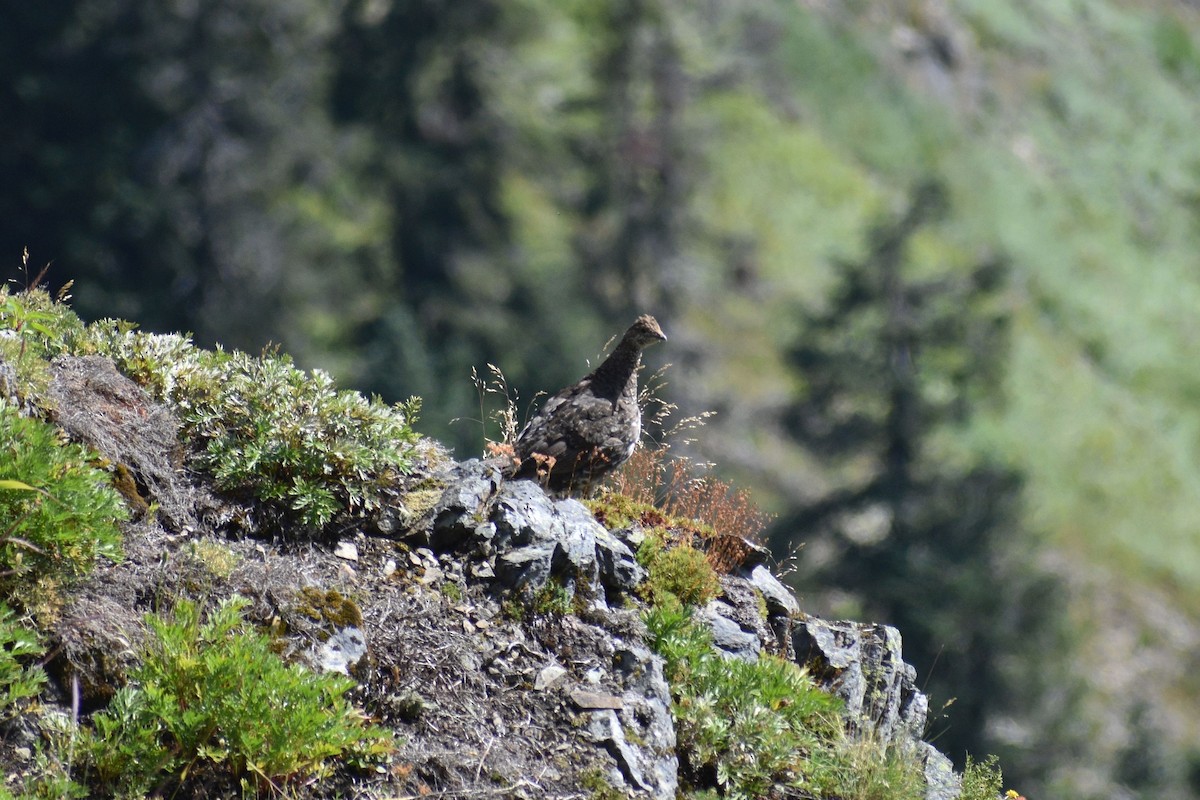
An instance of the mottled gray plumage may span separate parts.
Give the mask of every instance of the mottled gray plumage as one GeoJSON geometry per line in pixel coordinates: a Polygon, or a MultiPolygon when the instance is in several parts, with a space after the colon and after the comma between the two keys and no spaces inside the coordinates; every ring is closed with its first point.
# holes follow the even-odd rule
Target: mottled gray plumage
{"type": "Polygon", "coordinates": [[[536,478],[555,491],[582,491],[629,458],[641,435],[641,412],[638,403],[637,375],[642,349],[667,338],[651,315],[643,315],[636,320],[607,359],[593,372],[549,398],[521,432],[515,447],[519,465],[514,476],[518,478],[536,478]]]}

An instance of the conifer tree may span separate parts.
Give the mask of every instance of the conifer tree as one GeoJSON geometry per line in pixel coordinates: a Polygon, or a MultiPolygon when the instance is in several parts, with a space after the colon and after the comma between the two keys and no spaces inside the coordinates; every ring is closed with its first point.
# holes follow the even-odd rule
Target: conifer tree
{"type": "Polygon", "coordinates": [[[1007,267],[1002,259],[987,258],[965,271],[918,269],[908,255],[913,238],[947,211],[946,196],[937,183],[919,185],[902,215],[874,228],[863,260],[839,262],[839,280],[825,308],[804,313],[791,359],[804,388],[786,415],[787,433],[830,466],[834,486],[822,496],[786,515],[775,528],[776,550],[801,541],[799,577],[806,595],[828,590],[853,597],[865,617],[897,626],[904,637],[906,658],[916,665],[935,703],[955,702],[937,744],[961,761],[966,753],[985,754],[1002,749],[985,731],[1002,714],[1020,714],[1037,695],[1036,682],[1010,668],[1021,656],[1059,645],[1055,582],[1037,572],[1030,535],[1021,527],[1021,473],[991,458],[940,448],[939,434],[968,423],[981,404],[994,401],[1004,358],[1008,320],[1000,306],[1007,267]]]}

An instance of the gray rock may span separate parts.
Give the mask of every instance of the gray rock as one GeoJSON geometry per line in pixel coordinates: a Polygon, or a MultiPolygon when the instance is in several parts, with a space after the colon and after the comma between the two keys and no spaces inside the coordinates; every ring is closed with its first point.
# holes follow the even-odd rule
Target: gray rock
{"type": "Polygon", "coordinates": [[[633,552],[636,552],[646,539],[646,534],[641,525],[636,523],[629,527],[612,531],[612,535],[633,552]]]}
{"type": "Polygon", "coordinates": [[[545,585],[551,576],[551,568],[556,550],[556,544],[552,541],[545,541],[519,548],[501,554],[496,558],[495,571],[497,579],[509,588],[536,591],[545,585]]]}
{"type": "Polygon", "coordinates": [[[793,593],[782,584],[765,566],[759,565],[750,572],[749,579],[752,586],[763,596],[767,611],[766,623],[774,640],[774,652],[790,659],[794,654],[791,641],[793,619],[800,614],[799,605],[793,593]]]}
{"type": "Polygon", "coordinates": [[[436,551],[443,552],[452,550],[476,533],[477,529],[487,525],[487,508],[496,491],[500,481],[499,470],[474,458],[457,466],[448,473],[449,483],[434,508],[430,544],[436,551]]]}
{"type": "Polygon", "coordinates": [[[925,800],[955,800],[960,796],[962,789],[962,778],[954,772],[952,761],[926,742],[918,742],[916,746],[920,749],[923,762],[923,772],[926,783],[925,800]]]}
{"type": "Polygon", "coordinates": [[[570,698],[575,705],[584,710],[618,710],[624,707],[624,702],[622,698],[612,694],[584,689],[577,687],[569,693],[570,698]]]}
{"type": "Polygon", "coordinates": [[[678,763],[675,755],[676,737],[670,706],[669,688],[663,676],[661,659],[642,646],[625,646],[616,651],[613,658],[618,680],[624,688],[619,709],[595,711],[591,714],[588,729],[594,739],[604,744],[617,762],[621,779],[631,787],[660,800],[674,800],[678,786],[678,763]]]}
{"type": "Polygon", "coordinates": [[[637,751],[626,738],[615,710],[604,709],[591,712],[587,728],[588,735],[596,742],[605,746],[616,760],[619,772],[618,776],[622,782],[628,784],[638,791],[648,791],[650,787],[641,768],[637,751]]]}
{"type": "Polygon", "coordinates": [[[788,589],[764,566],[758,565],[751,572],[749,578],[750,582],[765,598],[769,617],[776,615],[791,617],[797,615],[800,610],[798,602],[792,592],[788,589]]]}
{"type": "Polygon", "coordinates": [[[808,665],[827,687],[846,702],[845,716],[857,727],[870,727],[883,743],[918,739],[924,731],[929,701],[915,686],[915,669],[903,661],[900,633],[890,626],[842,621],[832,622],[812,617],[795,622],[793,633],[796,661],[802,665],[808,665]]]}
{"type": "MultiPolygon", "coordinates": [[[[503,485],[497,496],[490,518],[496,532],[493,543],[498,553],[495,570],[497,577],[507,585],[526,587],[536,591],[552,576],[560,578],[572,594],[579,587],[590,593],[598,592],[601,580],[596,538],[606,536],[606,532],[582,504],[574,500],[553,500],[537,484],[527,481],[517,481],[503,485]],[[542,562],[549,558],[548,566],[542,562]]],[[[602,598],[597,597],[595,601],[602,604],[602,598]]]]}
{"type": "Polygon", "coordinates": [[[435,509],[431,544],[439,552],[473,544],[470,558],[493,565],[468,567],[469,574],[480,579],[492,573],[507,586],[521,586],[537,591],[550,576],[560,577],[570,591],[583,586],[603,606],[605,598],[597,594],[601,588],[618,597],[633,591],[646,576],[630,548],[603,528],[583,504],[573,499],[555,500],[533,481],[510,481],[496,488],[497,469],[484,462],[474,461],[464,463],[450,473],[450,481],[435,509]],[[542,563],[549,555],[550,567],[542,563]]]}
{"type": "Polygon", "coordinates": [[[362,630],[357,627],[350,626],[337,631],[315,651],[312,659],[320,669],[329,672],[337,672],[347,675],[363,660],[367,653],[366,641],[362,630]]]}
{"type": "Polygon", "coordinates": [[[534,689],[538,691],[544,691],[559,685],[567,674],[567,670],[560,665],[556,664],[552,664],[545,667],[539,672],[534,684],[534,689]]]}
{"type": "Polygon", "coordinates": [[[731,607],[719,600],[713,600],[697,612],[697,618],[707,623],[712,632],[714,646],[725,655],[752,662],[757,660],[763,643],[757,634],[745,630],[728,615],[732,613],[731,607]]]}
{"type": "Polygon", "coordinates": [[[600,582],[610,591],[618,595],[630,594],[646,577],[646,571],[636,560],[634,553],[623,543],[599,525],[600,530],[595,533],[595,549],[598,562],[600,582]]]}
{"type": "Polygon", "coordinates": [[[556,515],[553,502],[537,484],[527,481],[515,481],[503,484],[496,497],[491,519],[495,525],[496,533],[494,543],[498,550],[527,545],[536,540],[553,540],[561,536],[561,525],[556,525],[556,515]]]}
{"type": "Polygon", "coordinates": [[[478,580],[489,580],[495,577],[495,572],[492,562],[484,561],[473,564],[469,567],[469,574],[474,578],[478,580]]]}
{"type": "Polygon", "coordinates": [[[593,592],[598,591],[600,580],[596,538],[605,533],[604,527],[597,523],[590,511],[575,499],[555,501],[554,509],[559,529],[559,545],[554,566],[555,574],[564,574],[573,579],[584,583],[593,592]]]}
{"type": "MultiPolygon", "coordinates": [[[[18,395],[17,373],[15,368],[0,356],[0,399],[9,400],[15,400],[18,395]]],[[[8,331],[2,332],[8,334],[14,332],[8,331]]]]}

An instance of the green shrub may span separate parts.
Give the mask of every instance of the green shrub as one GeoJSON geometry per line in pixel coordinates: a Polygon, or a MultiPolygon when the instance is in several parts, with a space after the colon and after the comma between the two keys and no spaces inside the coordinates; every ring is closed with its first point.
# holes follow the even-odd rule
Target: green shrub
{"type": "Polygon", "coordinates": [[[63,580],[89,571],[97,555],[119,558],[121,536],[115,523],[128,515],[119,495],[112,487],[107,473],[91,465],[92,457],[82,446],[68,443],[60,430],[44,421],[22,417],[17,410],[0,399],[0,597],[19,597],[27,608],[39,600],[31,596],[29,588],[40,579],[63,580]]]}
{"type": "Polygon", "coordinates": [[[572,609],[572,595],[564,585],[557,579],[551,579],[533,596],[531,610],[533,614],[544,616],[564,616],[570,613],[572,609]]]}
{"type": "Polygon", "coordinates": [[[814,755],[840,734],[839,700],[817,688],[810,678],[793,663],[766,655],[754,663],[722,657],[714,651],[709,631],[691,621],[688,613],[679,606],[664,605],[649,612],[646,619],[654,650],[664,657],[668,680],[672,685],[679,754],[693,777],[711,775],[726,797],[750,799],[766,796],[770,787],[778,782],[805,789],[819,787],[828,781],[824,764],[814,755]]]}
{"type": "Polygon", "coordinates": [[[763,654],[756,662],[724,657],[714,650],[709,629],[692,621],[689,612],[677,603],[666,603],[646,613],[652,648],[664,658],[667,679],[672,686],[678,750],[685,779],[697,797],[704,789],[719,789],[722,797],[751,799],[771,796],[779,786],[787,786],[815,797],[835,797],[844,800],[916,800],[925,794],[922,772],[911,751],[886,746],[869,738],[846,735],[840,715],[842,701],[817,687],[807,673],[793,662],[763,654]]]}
{"type": "Polygon", "coordinates": [[[37,695],[47,678],[41,668],[27,666],[28,662],[44,653],[36,634],[21,625],[14,614],[7,606],[0,604],[0,720],[9,718],[20,710],[22,701],[37,695]]]}
{"type": "Polygon", "coordinates": [[[284,512],[288,520],[319,529],[343,512],[358,516],[375,511],[385,502],[385,490],[412,468],[414,446],[419,438],[411,426],[420,405],[416,398],[393,406],[352,391],[337,391],[331,377],[319,369],[308,373],[296,368],[287,357],[267,353],[260,357],[195,348],[184,336],[140,334],[128,323],[106,320],[91,326],[75,345],[77,352],[96,352],[113,358],[122,370],[172,407],[182,422],[184,438],[197,446],[192,463],[213,476],[221,490],[257,498],[284,512]]]}
{"type": "Polygon", "coordinates": [[[93,729],[86,742],[86,781],[112,795],[136,795],[157,787],[180,786],[189,782],[219,782],[224,778],[240,781],[244,794],[251,796],[329,774],[336,756],[364,762],[380,758],[392,749],[391,735],[383,729],[368,725],[343,695],[355,682],[341,676],[314,673],[297,665],[287,665],[272,652],[270,638],[247,628],[240,613],[247,601],[237,597],[223,603],[202,623],[199,608],[190,602],[179,602],[172,619],[146,618],[155,633],[142,665],[134,671],[130,685],[117,692],[107,709],[93,716],[93,729]]]}
{"type": "Polygon", "coordinates": [[[1003,781],[1002,773],[998,763],[998,759],[994,755],[989,757],[981,763],[968,756],[963,776],[960,800],[995,800],[1001,796],[1003,781]]]}

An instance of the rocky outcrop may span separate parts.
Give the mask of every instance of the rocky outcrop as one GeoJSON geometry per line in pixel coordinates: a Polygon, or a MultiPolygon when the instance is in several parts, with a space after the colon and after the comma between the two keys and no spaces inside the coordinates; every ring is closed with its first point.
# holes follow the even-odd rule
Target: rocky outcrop
{"type": "MultiPolygon", "coordinates": [[[[182,467],[176,426],[170,415],[102,358],[64,359],[53,366],[57,421],[74,439],[86,442],[131,477],[134,496],[156,510],[127,525],[124,561],[103,566],[68,595],[51,635],[58,654],[51,666],[63,708],[70,708],[72,687],[82,693],[83,712],[101,706],[122,681],[146,632],[144,614],[185,596],[245,596],[251,619],[280,633],[280,653],[310,666],[351,675],[360,683],[355,698],[371,716],[399,732],[397,757],[408,793],[448,796],[575,797],[583,784],[612,787],[627,796],[674,800],[679,774],[670,690],[633,599],[647,575],[634,556],[641,530],[606,530],[580,501],[551,497],[533,481],[504,481],[494,464],[472,460],[417,477],[424,493],[432,496],[424,511],[405,507],[382,522],[344,531],[340,541],[300,546],[257,541],[220,522],[235,518],[239,509],[182,467]],[[520,610],[543,602],[560,604],[567,613],[522,616],[520,610]]],[[[770,571],[762,548],[732,539],[721,543],[721,593],[696,613],[712,630],[714,646],[726,657],[751,661],[770,654],[794,660],[845,701],[847,727],[923,753],[930,800],[949,800],[958,794],[956,779],[945,758],[920,740],[928,707],[901,655],[899,632],[885,626],[819,620],[803,614],[795,597],[770,571]]]]}
{"type": "MultiPolygon", "coordinates": [[[[748,546],[744,562],[721,577],[722,592],[697,613],[711,628],[714,645],[727,657],[754,660],[763,652],[790,658],[808,669],[823,686],[846,701],[845,719],[851,731],[872,736],[885,743],[917,749],[925,766],[928,800],[953,800],[961,788],[948,759],[921,739],[927,719],[928,698],[916,688],[914,667],[903,661],[900,632],[889,626],[842,621],[831,622],[802,614],[796,597],[762,564],[760,550],[748,546]]],[[[580,598],[596,609],[634,592],[645,576],[629,543],[618,538],[634,531],[607,532],[576,499],[555,500],[529,482],[504,483],[484,462],[472,461],[455,467],[434,514],[433,541],[481,561],[473,570],[496,577],[496,586],[504,592],[538,592],[553,580],[574,596],[588,586],[603,586],[603,594],[580,598]]],[[[670,775],[674,757],[654,759],[673,736],[670,731],[669,695],[656,657],[640,650],[635,671],[652,677],[628,687],[620,701],[606,699],[593,709],[589,730],[609,747],[622,765],[622,776],[630,786],[664,796],[671,781],[647,781],[646,772],[631,765],[654,764],[651,775],[670,775]],[[618,719],[625,707],[652,708],[650,738],[640,732],[635,745],[622,734],[618,719]]],[[[647,715],[635,713],[622,720],[626,725],[647,715]]]]}
{"type": "Polygon", "coordinates": [[[847,725],[858,732],[868,731],[882,742],[919,749],[928,786],[926,800],[952,800],[959,795],[960,784],[949,759],[921,739],[927,723],[928,699],[915,685],[916,669],[902,660],[901,633],[891,626],[843,621],[833,622],[807,616],[796,621],[791,632],[796,662],[806,665],[825,687],[845,701],[847,725]]]}

